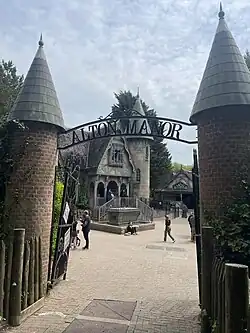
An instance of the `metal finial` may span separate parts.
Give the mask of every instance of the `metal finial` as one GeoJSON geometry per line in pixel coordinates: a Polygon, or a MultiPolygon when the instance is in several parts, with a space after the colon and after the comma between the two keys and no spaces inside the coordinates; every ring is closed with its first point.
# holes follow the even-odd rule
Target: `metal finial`
{"type": "Polygon", "coordinates": [[[222,2],[220,2],[220,10],[218,15],[219,17],[219,19],[224,19],[225,14],[222,7],[222,2]]]}
{"type": "Polygon", "coordinates": [[[137,88],[137,97],[139,98],[140,97],[139,86],[137,88]]]}
{"type": "Polygon", "coordinates": [[[42,34],[41,32],[39,43],[38,43],[40,47],[44,46],[43,37],[42,39],[42,34]]]}

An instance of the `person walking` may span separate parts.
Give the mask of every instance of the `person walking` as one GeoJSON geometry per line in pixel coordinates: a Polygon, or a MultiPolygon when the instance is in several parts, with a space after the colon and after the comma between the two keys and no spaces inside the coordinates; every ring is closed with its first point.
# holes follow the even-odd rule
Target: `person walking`
{"type": "Polygon", "coordinates": [[[190,227],[191,237],[191,241],[194,242],[195,242],[195,218],[193,213],[192,212],[188,218],[189,225],[190,227]]]}
{"type": "Polygon", "coordinates": [[[82,228],[83,236],[85,240],[86,243],[84,247],[83,246],[83,250],[88,249],[89,249],[89,236],[91,220],[89,214],[90,213],[86,210],[85,209],[83,216],[83,218],[81,222],[82,224],[82,228]]]}
{"type": "Polygon", "coordinates": [[[175,242],[175,240],[171,234],[171,221],[168,215],[165,215],[165,223],[164,238],[164,242],[168,241],[167,240],[167,234],[170,237],[174,244],[175,242]]]}

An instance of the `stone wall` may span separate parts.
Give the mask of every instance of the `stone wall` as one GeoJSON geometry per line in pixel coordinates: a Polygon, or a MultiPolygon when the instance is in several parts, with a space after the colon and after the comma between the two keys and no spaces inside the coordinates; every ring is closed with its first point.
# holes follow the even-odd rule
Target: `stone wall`
{"type": "Polygon", "coordinates": [[[46,287],[48,266],[50,234],[51,229],[52,209],[54,181],[54,176],[57,157],[57,132],[56,128],[50,125],[38,123],[27,123],[28,129],[24,131],[18,130],[14,132],[11,142],[12,150],[14,161],[14,169],[7,187],[7,211],[9,215],[10,223],[17,227],[25,228],[26,232],[26,239],[30,239],[33,235],[41,236],[42,240],[42,260],[44,288],[46,287]]]}
{"type": "Polygon", "coordinates": [[[141,178],[139,183],[136,180],[136,175],[134,175],[133,185],[133,189],[134,195],[139,196],[137,197],[142,198],[149,199],[150,193],[150,151],[149,140],[143,139],[138,139],[134,138],[136,139],[128,139],[128,146],[136,169],[140,169],[141,178]],[[148,147],[148,158],[146,161],[146,147],[148,147]]]}
{"type": "Polygon", "coordinates": [[[197,119],[198,127],[198,147],[200,175],[200,191],[202,211],[212,213],[219,215],[223,213],[223,208],[233,200],[239,189],[241,179],[248,179],[250,174],[249,170],[250,164],[250,116],[245,112],[238,113],[236,108],[227,108],[226,110],[215,113],[211,113],[207,111],[205,116],[201,114],[197,119]]]}

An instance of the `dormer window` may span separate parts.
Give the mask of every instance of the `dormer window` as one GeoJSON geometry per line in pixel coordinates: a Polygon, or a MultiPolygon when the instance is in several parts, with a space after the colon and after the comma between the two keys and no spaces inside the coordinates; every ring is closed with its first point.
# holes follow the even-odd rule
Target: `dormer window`
{"type": "Polygon", "coordinates": [[[123,164],[123,146],[118,144],[113,144],[110,150],[109,155],[109,164],[112,166],[122,166],[123,164]]]}

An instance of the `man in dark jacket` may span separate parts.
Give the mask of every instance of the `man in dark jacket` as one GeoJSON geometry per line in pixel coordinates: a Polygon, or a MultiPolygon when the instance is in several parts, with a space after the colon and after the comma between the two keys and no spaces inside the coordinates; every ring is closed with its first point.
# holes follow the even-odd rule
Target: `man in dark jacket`
{"type": "Polygon", "coordinates": [[[86,210],[85,210],[83,215],[82,224],[82,230],[84,238],[86,242],[86,245],[82,248],[85,249],[89,249],[89,236],[91,220],[89,214],[90,213],[86,210]]]}
{"type": "Polygon", "coordinates": [[[189,226],[190,224],[191,237],[191,241],[194,242],[195,242],[195,218],[193,213],[191,213],[191,214],[188,218],[189,226]]]}

